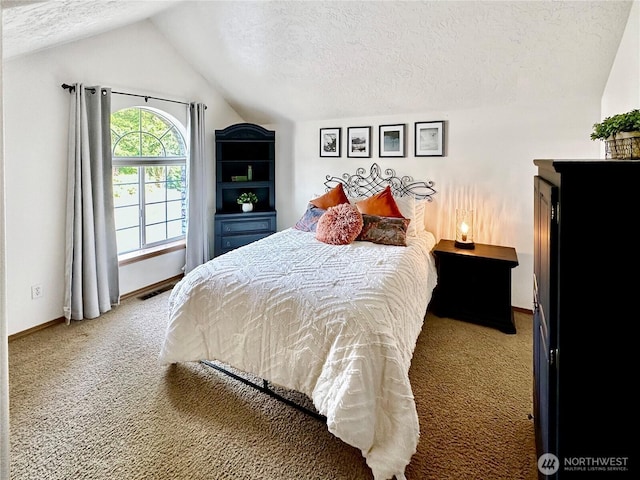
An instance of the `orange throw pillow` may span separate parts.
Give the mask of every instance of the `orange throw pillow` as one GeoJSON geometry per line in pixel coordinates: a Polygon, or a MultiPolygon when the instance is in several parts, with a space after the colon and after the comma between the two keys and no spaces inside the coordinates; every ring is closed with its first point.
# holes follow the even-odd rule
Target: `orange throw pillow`
{"type": "Polygon", "coordinates": [[[326,210],[331,207],[336,206],[340,204],[349,203],[349,200],[344,192],[342,183],[338,183],[338,185],[323,195],[317,198],[310,201],[311,204],[319,208],[326,210]]]}
{"type": "Polygon", "coordinates": [[[356,205],[359,210],[362,214],[374,215],[384,217],[405,218],[400,211],[398,206],[393,197],[390,186],[387,186],[384,190],[364,200],[357,202],[356,205]]]}

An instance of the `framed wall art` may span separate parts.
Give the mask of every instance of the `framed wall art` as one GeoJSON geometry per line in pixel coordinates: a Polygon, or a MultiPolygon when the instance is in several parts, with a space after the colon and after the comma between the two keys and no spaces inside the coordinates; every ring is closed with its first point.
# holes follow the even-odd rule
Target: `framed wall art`
{"type": "Polygon", "coordinates": [[[444,133],[445,129],[444,125],[445,121],[435,121],[431,122],[415,122],[415,156],[444,156],[444,133]]]}
{"type": "Polygon", "coordinates": [[[397,125],[381,125],[379,128],[379,157],[405,157],[405,124],[399,124],[397,125]]]}
{"type": "Polygon", "coordinates": [[[371,126],[367,127],[348,127],[347,154],[348,157],[363,157],[367,158],[371,156],[371,126]]]}
{"type": "Polygon", "coordinates": [[[320,128],[320,157],[341,157],[341,128],[320,128]]]}

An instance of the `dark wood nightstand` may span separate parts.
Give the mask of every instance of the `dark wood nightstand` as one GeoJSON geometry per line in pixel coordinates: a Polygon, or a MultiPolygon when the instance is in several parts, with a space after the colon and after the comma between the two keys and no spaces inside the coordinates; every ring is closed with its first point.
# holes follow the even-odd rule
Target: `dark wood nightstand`
{"type": "Polygon", "coordinates": [[[475,244],[475,249],[464,249],[456,248],[453,240],[442,239],[432,250],[436,260],[438,275],[438,281],[429,308],[435,315],[473,322],[493,327],[510,334],[516,333],[511,302],[511,269],[519,265],[515,248],[482,244],[475,244]]]}

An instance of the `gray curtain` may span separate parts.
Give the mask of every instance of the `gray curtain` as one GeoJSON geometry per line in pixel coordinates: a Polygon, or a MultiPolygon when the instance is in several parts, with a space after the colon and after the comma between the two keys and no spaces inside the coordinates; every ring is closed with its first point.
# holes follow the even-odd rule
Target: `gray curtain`
{"type": "Polygon", "coordinates": [[[186,257],[185,274],[192,270],[199,265],[209,260],[208,220],[207,215],[207,190],[205,136],[205,115],[206,105],[198,103],[191,103],[189,124],[190,138],[190,156],[188,164],[188,214],[186,240],[186,257]]]}
{"type": "Polygon", "coordinates": [[[75,84],[70,95],[70,111],[67,194],[65,284],[64,315],[67,321],[94,318],[107,311],[120,302],[117,251],[113,201],[110,123],[111,105],[111,89],[96,87],[85,87],[81,84],[75,84]]]}

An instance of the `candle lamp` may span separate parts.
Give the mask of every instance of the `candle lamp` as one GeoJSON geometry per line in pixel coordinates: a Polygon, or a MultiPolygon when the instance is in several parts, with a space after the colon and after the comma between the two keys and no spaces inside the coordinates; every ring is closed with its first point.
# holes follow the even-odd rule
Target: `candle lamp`
{"type": "Polygon", "coordinates": [[[473,238],[473,210],[461,209],[456,209],[456,238],[454,243],[457,248],[469,249],[473,249],[475,246],[473,238]]]}

